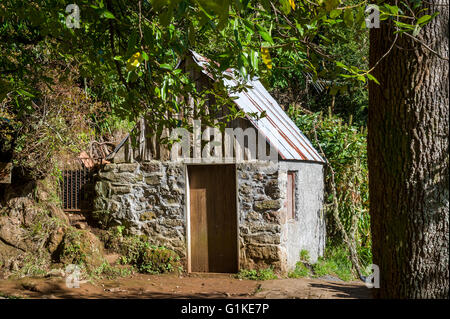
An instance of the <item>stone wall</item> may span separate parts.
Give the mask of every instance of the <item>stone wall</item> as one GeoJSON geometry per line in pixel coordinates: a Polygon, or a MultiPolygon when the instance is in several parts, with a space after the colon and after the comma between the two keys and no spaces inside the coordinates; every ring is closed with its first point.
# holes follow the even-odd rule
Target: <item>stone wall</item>
{"type": "Polygon", "coordinates": [[[237,164],[238,194],[239,237],[240,257],[240,269],[246,269],[263,268],[272,267],[277,271],[284,272],[286,263],[286,251],[281,242],[281,230],[286,218],[286,190],[280,182],[280,176],[277,164],[272,164],[264,162],[237,164]]]}
{"type": "Polygon", "coordinates": [[[319,256],[323,255],[325,247],[325,218],[323,210],[324,182],[324,169],[323,165],[317,163],[299,162],[288,162],[280,161],[279,165],[280,185],[286,188],[287,180],[287,172],[291,171],[295,172],[296,178],[295,183],[296,187],[295,192],[295,218],[287,220],[282,228],[281,243],[286,249],[287,257],[286,264],[287,270],[292,270],[299,259],[301,250],[308,250],[311,263],[316,262],[319,256]]]}
{"type": "Polygon", "coordinates": [[[94,201],[94,217],[105,227],[111,227],[119,225],[123,225],[130,234],[146,234],[152,244],[164,246],[177,252],[183,259],[186,255],[185,226],[185,175],[183,164],[150,161],[141,163],[108,164],[98,173],[98,180],[95,185],[96,197],[94,201]]]}
{"type": "MultiPolygon", "coordinates": [[[[308,249],[313,261],[323,253],[325,228],[322,215],[323,185],[323,166],[318,164],[281,162],[276,164],[265,162],[236,163],[237,177],[239,260],[241,269],[249,269],[273,267],[275,271],[286,272],[294,267],[301,249],[308,249]],[[296,209],[296,220],[286,220],[287,170],[297,170],[296,209]]],[[[146,234],[154,245],[162,245],[177,252],[182,258],[186,258],[186,229],[185,164],[181,163],[151,161],[140,163],[107,164],[99,173],[95,188],[96,192],[94,216],[106,227],[121,225],[126,226],[127,231],[133,234],[146,234]]]]}

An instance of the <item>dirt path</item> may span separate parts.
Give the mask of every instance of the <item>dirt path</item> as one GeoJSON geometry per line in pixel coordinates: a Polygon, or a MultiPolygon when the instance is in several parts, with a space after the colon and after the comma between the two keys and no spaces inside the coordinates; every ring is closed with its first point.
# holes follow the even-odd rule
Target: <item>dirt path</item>
{"type": "Polygon", "coordinates": [[[82,283],[79,288],[66,288],[65,278],[27,278],[12,280],[0,280],[0,296],[27,298],[169,298],[298,298],[302,299],[309,298],[331,298],[336,299],[359,298],[370,298],[370,291],[361,282],[336,282],[317,279],[282,279],[266,281],[239,280],[228,274],[193,274],[186,276],[170,275],[149,275],[137,274],[129,277],[112,280],[104,280],[93,282],[82,283]]]}

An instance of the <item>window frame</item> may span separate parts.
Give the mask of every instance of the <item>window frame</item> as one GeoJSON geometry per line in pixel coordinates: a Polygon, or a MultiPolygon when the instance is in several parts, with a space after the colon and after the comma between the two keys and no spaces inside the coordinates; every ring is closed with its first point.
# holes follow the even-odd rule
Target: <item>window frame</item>
{"type": "Polygon", "coordinates": [[[288,170],[287,173],[287,208],[286,212],[287,218],[288,221],[293,220],[297,220],[296,207],[296,186],[297,171],[292,171],[288,170]]]}

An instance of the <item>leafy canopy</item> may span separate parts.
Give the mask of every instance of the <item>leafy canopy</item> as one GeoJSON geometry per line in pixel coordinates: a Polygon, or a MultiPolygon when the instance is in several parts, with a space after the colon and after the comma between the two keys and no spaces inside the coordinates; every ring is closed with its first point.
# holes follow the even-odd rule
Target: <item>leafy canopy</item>
{"type": "MultiPolygon", "coordinates": [[[[66,73],[70,73],[72,66],[77,66],[91,95],[109,103],[113,114],[132,122],[143,115],[150,119],[155,131],[161,131],[163,127],[189,126],[188,117],[208,117],[200,102],[214,95],[218,108],[231,106],[222,84],[218,82],[211,89],[199,91],[187,74],[176,66],[191,49],[208,52],[208,57],[218,63],[210,65],[212,74],[220,76],[225,69],[232,68],[243,78],[257,75],[264,76],[283,66],[275,64],[272,55],[279,49],[289,57],[289,67],[311,73],[313,80],[344,78],[366,83],[367,79],[376,81],[368,70],[363,70],[354,65],[348,65],[328,49],[339,39],[339,32],[330,32],[342,28],[365,28],[365,9],[368,1],[316,0],[263,0],[259,1],[245,0],[148,0],[141,1],[83,0],[77,1],[80,15],[80,28],[68,28],[67,23],[66,1],[56,0],[38,1],[4,0],[0,5],[0,18],[2,22],[0,29],[0,100],[13,108],[12,113],[33,112],[31,101],[38,101],[42,96],[35,83],[43,80],[51,82],[42,71],[50,59],[60,59],[67,64],[66,73]],[[200,106],[194,110],[188,106],[188,100],[178,98],[191,94],[200,106]],[[175,113],[185,115],[181,121],[174,118],[175,113]]],[[[399,33],[408,32],[415,36],[434,15],[420,10],[420,1],[406,1],[397,7],[380,0],[381,20],[394,19],[399,33]]],[[[244,115],[237,110],[231,108],[230,118],[244,115]]],[[[342,85],[331,89],[334,94],[342,89],[342,85]]],[[[242,84],[235,89],[243,89],[242,84]]]]}

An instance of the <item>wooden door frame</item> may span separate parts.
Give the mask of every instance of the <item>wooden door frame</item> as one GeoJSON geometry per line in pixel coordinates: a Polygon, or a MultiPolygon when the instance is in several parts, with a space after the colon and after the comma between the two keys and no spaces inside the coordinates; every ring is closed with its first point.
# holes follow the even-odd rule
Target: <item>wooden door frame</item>
{"type": "Polygon", "coordinates": [[[239,202],[238,189],[239,191],[237,168],[236,163],[184,163],[185,185],[185,213],[186,218],[185,222],[186,228],[186,245],[187,267],[187,272],[192,274],[191,267],[191,239],[190,206],[190,196],[189,177],[188,166],[200,166],[234,165],[235,178],[236,216],[236,225],[237,229],[236,233],[237,251],[237,271],[240,272],[240,252],[239,237],[240,233],[239,226],[239,202]]]}

